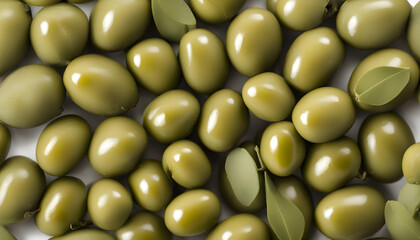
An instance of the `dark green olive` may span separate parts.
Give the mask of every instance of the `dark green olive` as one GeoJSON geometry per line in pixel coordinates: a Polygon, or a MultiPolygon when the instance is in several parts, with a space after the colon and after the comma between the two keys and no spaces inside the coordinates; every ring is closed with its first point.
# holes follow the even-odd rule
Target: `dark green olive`
{"type": "Polygon", "coordinates": [[[411,50],[416,55],[419,60],[420,58],[420,33],[418,29],[420,29],[420,3],[418,2],[412,10],[407,29],[407,41],[411,50]]]}
{"type": "Polygon", "coordinates": [[[56,237],[51,238],[50,240],[115,240],[115,238],[110,234],[104,231],[99,230],[97,229],[88,228],[84,229],[68,233],[68,234],[62,236],[56,237]]]}
{"type": "Polygon", "coordinates": [[[403,174],[405,177],[408,183],[415,184],[420,184],[420,143],[416,143],[416,144],[410,146],[405,152],[403,156],[402,164],[402,168],[403,174]]]}
{"type": "Polygon", "coordinates": [[[244,4],[247,0],[190,0],[189,2],[190,6],[195,14],[197,16],[204,21],[210,23],[219,23],[227,21],[234,17],[234,16],[240,9],[244,4]]]}
{"type": "Polygon", "coordinates": [[[116,236],[118,240],[170,240],[173,238],[165,225],[163,219],[159,216],[149,212],[139,212],[132,215],[129,219],[122,227],[115,231],[116,236]]]}
{"type": "Polygon", "coordinates": [[[0,165],[6,158],[10,148],[11,142],[11,135],[7,127],[0,123],[0,165]]]}

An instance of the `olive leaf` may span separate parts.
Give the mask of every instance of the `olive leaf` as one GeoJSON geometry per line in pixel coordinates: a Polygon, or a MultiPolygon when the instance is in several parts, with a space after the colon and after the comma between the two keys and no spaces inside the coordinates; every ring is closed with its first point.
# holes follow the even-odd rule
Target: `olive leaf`
{"type": "Polygon", "coordinates": [[[272,229],[278,238],[282,240],[301,240],[304,233],[305,225],[304,217],[299,208],[294,205],[291,201],[286,198],[281,194],[279,192],[266,172],[265,173],[266,200],[267,202],[267,214],[268,220],[272,229]]]}
{"type": "Polygon", "coordinates": [[[395,201],[387,201],[385,208],[385,219],[388,230],[391,235],[393,239],[397,240],[420,239],[420,221],[415,221],[410,214],[407,209],[402,203],[395,201]]]}
{"type": "Polygon", "coordinates": [[[404,187],[401,190],[398,197],[398,201],[402,203],[407,209],[413,218],[414,217],[418,218],[420,221],[420,214],[418,214],[420,207],[420,185],[414,184],[406,183],[404,187]]]}
{"type": "Polygon", "coordinates": [[[5,227],[1,226],[0,227],[0,239],[3,240],[16,240],[16,239],[5,227]]]}
{"type": "Polygon", "coordinates": [[[360,79],[357,84],[355,88],[356,100],[374,106],[380,106],[384,105],[388,103],[397,97],[402,92],[409,82],[410,77],[410,73],[409,69],[405,68],[393,67],[386,66],[382,66],[373,69],[364,74],[360,79]]]}

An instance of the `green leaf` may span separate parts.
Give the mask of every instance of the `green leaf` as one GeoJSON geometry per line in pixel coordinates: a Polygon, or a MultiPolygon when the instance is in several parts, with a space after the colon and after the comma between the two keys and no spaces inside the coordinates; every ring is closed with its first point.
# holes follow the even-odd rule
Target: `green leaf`
{"type": "Polygon", "coordinates": [[[420,185],[414,184],[406,183],[399,193],[398,200],[400,202],[406,207],[411,216],[420,220],[420,214],[418,214],[420,207],[420,185]]]}
{"type": "Polygon", "coordinates": [[[403,240],[416,239],[420,239],[420,221],[415,221],[410,214],[407,209],[402,203],[395,201],[387,201],[385,208],[385,218],[387,227],[389,232],[394,240],[403,240]]]}
{"type": "Polygon", "coordinates": [[[361,77],[357,84],[355,88],[356,99],[360,102],[374,106],[380,106],[384,105],[388,103],[400,95],[409,82],[410,77],[410,73],[409,69],[405,68],[392,67],[386,66],[382,66],[373,69],[369,71],[361,77]]]}
{"type": "Polygon", "coordinates": [[[250,206],[254,201],[258,194],[260,190],[260,182],[258,174],[257,166],[254,160],[247,150],[243,148],[236,148],[229,153],[226,160],[225,165],[225,169],[227,178],[238,201],[245,206],[250,206]]]}
{"type": "Polygon", "coordinates": [[[0,227],[0,239],[3,240],[16,240],[16,239],[5,227],[1,226],[0,227]]]}
{"type": "Polygon", "coordinates": [[[301,240],[304,233],[305,223],[304,217],[301,211],[289,200],[279,193],[277,189],[270,178],[267,172],[265,172],[266,199],[267,203],[267,214],[268,220],[272,229],[276,235],[280,240],[301,240]]]}

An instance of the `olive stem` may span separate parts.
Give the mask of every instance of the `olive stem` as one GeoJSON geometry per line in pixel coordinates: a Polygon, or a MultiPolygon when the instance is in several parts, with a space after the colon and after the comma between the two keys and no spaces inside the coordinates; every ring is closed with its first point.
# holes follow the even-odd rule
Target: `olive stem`
{"type": "Polygon", "coordinates": [[[325,20],[334,15],[338,11],[341,6],[346,0],[330,0],[326,7],[325,12],[323,18],[323,20],[325,20]]]}
{"type": "Polygon", "coordinates": [[[357,178],[361,179],[362,180],[366,180],[367,176],[367,172],[366,171],[362,171],[364,172],[358,174],[357,178]]]}
{"type": "Polygon", "coordinates": [[[40,212],[40,209],[36,209],[36,210],[29,212],[25,212],[24,215],[24,219],[28,219],[30,218],[39,212],[40,212]]]}
{"type": "Polygon", "coordinates": [[[78,223],[76,224],[72,224],[71,223],[70,228],[72,231],[82,229],[80,228],[84,228],[92,224],[92,222],[89,218],[88,220],[82,220],[78,223]]]}
{"type": "Polygon", "coordinates": [[[260,166],[257,170],[261,172],[263,171],[267,171],[267,170],[264,164],[260,155],[259,147],[256,145],[254,149],[257,155],[258,160],[260,164],[260,166]]]}

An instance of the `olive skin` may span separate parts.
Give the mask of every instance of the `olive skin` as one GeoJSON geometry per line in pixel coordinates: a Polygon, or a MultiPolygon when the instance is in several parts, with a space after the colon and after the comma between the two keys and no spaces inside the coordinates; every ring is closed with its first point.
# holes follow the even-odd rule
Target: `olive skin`
{"type": "Polygon", "coordinates": [[[219,224],[207,235],[206,240],[217,240],[224,239],[223,235],[224,236],[228,235],[230,240],[256,240],[254,239],[263,240],[270,240],[270,233],[266,224],[259,218],[253,215],[249,214],[237,214],[226,219],[219,224]]]}
{"type": "Polygon", "coordinates": [[[353,0],[347,1],[340,7],[336,20],[337,31],[341,38],[351,46],[358,49],[372,49],[385,47],[393,42],[403,34],[411,11],[411,6],[407,1],[397,0],[353,0]]]}
{"type": "Polygon", "coordinates": [[[209,94],[223,87],[228,78],[230,66],[223,42],[215,34],[208,30],[204,29],[194,29],[185,34],[181,39],[179,49],[179,59],[183,74],[184,77],[188,85],[196,92],[202,94],[209,94]]]}
{"type": "Polygon", "coordinates": [[[201,141],[208,149],[217,152],[225,152],[233,148],[248,129],[250,119],[249,112],[244,103],[240,94],[234,90],[228,89],[223,89],[214,93],[207,99],[203,105],[198,127],[198,134],[201,141]]]}
{"type": "Polygon", "coordinates": [[[56,236],[62,235],[69,231],[72,227],[72,225],[76,225],[80,222],[86,211],[87,189],[83,182],[76,178],[67,176],[58,178],[51,183],[50,183],[43,196],[39,206],[40,210],[39,212],[35,217],[35,222],[39,230],[47,235],[56,236]]]}
{"type": "Polygon", "coordinates": [[[233,18],[238,11],[239,11],[246,1],[247,0],[203,0],[205,1],[197,0],[190,0],[189,3],[191,8],[194,13],[194,15],[198,17],[202,20],[208,23],[218,23],[225,22],[233,18]]]}
{"type": "Polygon", "coordinates": [[[0,165],[6,158],[10,148],[11,142],[11,136],[10,132],[7,127],[0,123],[0,165]]]}
{"type": "Polygon", "coordinates": [[[281,121],[289,117],[296,102],[294,94],[281,76],[277,74],[268,72],[257,75],[247,80],[242,89],[242,97],[244,102],[248,108],[254,115],[263,120],[272,122],[281,121]]]}
{"type": "Polygon", "coordinates": [[[362,109],[368,111],[383,112],[392,110],[403,103],[411,97],[414,93],[419,80],[419,67],[414,58],[404,51],[397,49],[383,49],[372,54],[365,58],[355,69],[352,74],[348,84],[348,92],[357,106],[362,109]],[[380,106],[374,106],[363,103],[356,100],[356,96],[355,89],[361,77],[371,70],[381,66],[388,66],[393,67],[408,68],[410,72],[410,78],[408,83],[398,96],[387,104],[380,106]]]}
{"type": "Polygon", "coordinates": [[[87,3],[88,2],[89,2],[94,0],[67,0],[67,2],[75,4],[87,3]]]}
{"type": "Polygon", "coordinates": [[[407,41],[409,46],[411,50],[418,59],[420,59],[420,43],[419,45],[420,39],[420,34],[418,30],[419,28],[420,30],[420,5],[418,2],[415,7],[412,9],[408,24],[407,31],[407,41]]]}
{"type": "Polygon", "coordinates": [[[68,115],[56,119],[45,128],[39,137],[36,148],[36,158],[39,165],[47,174],[54,176],[63,176],[70,172],[83,158],[87,152],[90,142],[92,133],[89,124],[81,117],[74,115],[68,115]],[[73,146],[70,149],[69,146],[73,146]]]}
{"type": "Polygon", "coordinates": [[[28,4],[35,6],[46,6],[54,4],[59,2],[62,0],[24,0],[24,2],[26,2],[28,4]]]}
{"type": "MultiPolygon", "coordinates": [[[[326,84],[337,70],[342,62],[344,61],[345,52],[346,52],[344,44],[332,29],[325,27],[321,27],[303,33],[293,42],[288,51],[286,57],[283,70],[283,74],[288,84],[302,92],[308,92],[326,84]]],[[[304,4],[306,5],[306,0],[304,4]]]]}
{"type": "Polygon", "coordinates": [[[133,197],[138,205],[145,209],[151,211],[159,211],[165,208],[172,198],[173,193],[171,181],[165,173],[165,172],[160,161],[152,160],[143,160],[137,167],[128,177],[128,181],[133,197]]]}
{"type": "Polygon", "coordinates": [[[321,143],[330,141],[338,138],[344,135],[352,126],[355,121],[356,111],[351,99],[347,93],[340,89],[332,87],[323,87],[311,91],[302,97],[295,107],[292,113],[292,121],[300,135],[309,142],[316,143],[321,143]]]}
{"type": "Polygon", "coordinates": [[[259,8],[252,8],[244,11],[237,16],[232,22],[227,30],[226,41],[226,49],[231,62],[237,71],[242,74],[249,77],[267,71],[276,61],[280,54],[282,42],[282,34],[280,25],[274,15],[267,10],[259,8]]]}
{"type": "Polygon", "coordinates": [[[188,136],[192,131],[199,117],[200,111],[200,105],[197,99],[190,93],[184,90],[176,89],[167,92],[157,97],[151,102],[149,104],[144,111],[143,116],[143,124],[147,131],[153,138],[162,143],[170,143],[188,136]]]}
{"type": "Polygon", "coordinates": [[[48,121],[62,112],[62,108],[65,98],[65,91],[61,77],[53,68],[43,65],[27,65],[16,70],[9,75],[0,85],[0,110],[0,121],[12,127],[21,128],[29,128],[37,126],[48,121]]]}
{"type": "Polygon", "coordinates": [[[403,174],[406,179],[408,183],[415,184],[420,184],[420,143],[416,143],[416,144],[411,145],[405,152],[403,156],[402,163],[402,168],[403,174]]]}
{"type": "Polygon", "coordinates": [[[30,159],[22,156],[16,156],[6,160],[0,167],[0,187],[1,185],[0,194],[2,196],[2,200],[0,203],[0,225],[7,226],[26,220],[29,216],[27,214],[37,209],[38,203],[41,198],[46,186],[46,180],[45,175],[36,163],[30,159]]]}
{"type": "Polygon", "coordinates": [[[338,190],[328,195],[321,200],[315,210],[315,218],[318,228],[323,234],[332,239],[342,240],[363,239],[377,232],[384,224],[384,211],[386,200],[382,193],[372,187],[363,185],[355,185],[338,190]]]}
{"type": "Polygon", "coordinates": [[[165,150],[162,159],[162,166],[167,175],[180,185],[186,188],[194,188],[202,186],[207,183],[211,175],[211,165],[207,156],[200,146],[193,142],[188,140],[181,140],[170,144],[165,150]]]}
{"type": "Polygon", "coordinates": [[[181,194],[172,200],[166,209],[164,217],[165,224],[169,231],[178,236],[193,236],[204,232],[212,228],[218,221],[221,211],[221,205],[216,195],[210,191],[203,189],[194,189],[181,194]]]}
{"type": "Polygon", "coordinates": [[[278,0],[267,0],[266,3],[266,9],[275,14],[275,8],[277,4],[280,1],[278,0]]]}
{"type": "Polygon", "coordinates": [[[115,234],[118,240],[135,240],[139,239],[156,240],[171,240],[172,236],[165,226],[163,219],[159,216],[149,212],[139,212],[132,215],[129,219],[122,227],[115,231],[115,234]]]}
{"type": "Polygon", "coordinates": [[[151,38],[140,42],[131,48],[126,55],[126,59],[127,67],[136,79],[139,84],[147,90],[158,95],[175,88],[179,85],[181,74],[181,70],[176,56],[174,51],[169,43],[162,39],[156,38],[151,38]]]}
{"type": "Polygon", "coordinates": [[[139,99],[137,86],[135,81],[128,70],[115,60],[101,55],[93,54],[88,54],[74,59],[66,68],[63,79],[67,91],[73,101],[83,109],[93,114],[105,116],[113,116],[121,114],[136,106],[139,99]]]}
{"type": "Polygon", "coordinates": [[[314,144],[309,150],[304,164],[302,170],[302,174],[306,183],[319,192],[331,192],[344,185],[352,179],[358,176],[360,167],[362,162],[360,149],[355,141],[347,137],[342,137],[342,138],[326,143],[314,144]]]}
{"type": "Polygon", "coordinates": [[[125,187],[115,180],[103,178],[93,184],[88,194],[87,208],[92,221],[95,225],[104,230],[115,230],[121,227],[129,217],[133,207],[133,201],[129,193],[125,187]]]}
{"type": "Polygon", "coordinates": [[[86,228],[80,230],[74,231],[62,236],[56,237],[51,238],[50,240],[115,240],[115,238],[110,234],[104,231],[103,231],[96,229],[90,228],[86,228]]]}
{"type": "Polygon", "coordinates": [[[90,18],[91,35],[92,43],[98,48],[103,51],[117,51],[122,50],[137,42],[146,30],[151,19],[151,5],[149,0],[121,0],[117,1],[111,0],[99,0],[92,10],[90,18]]]}

